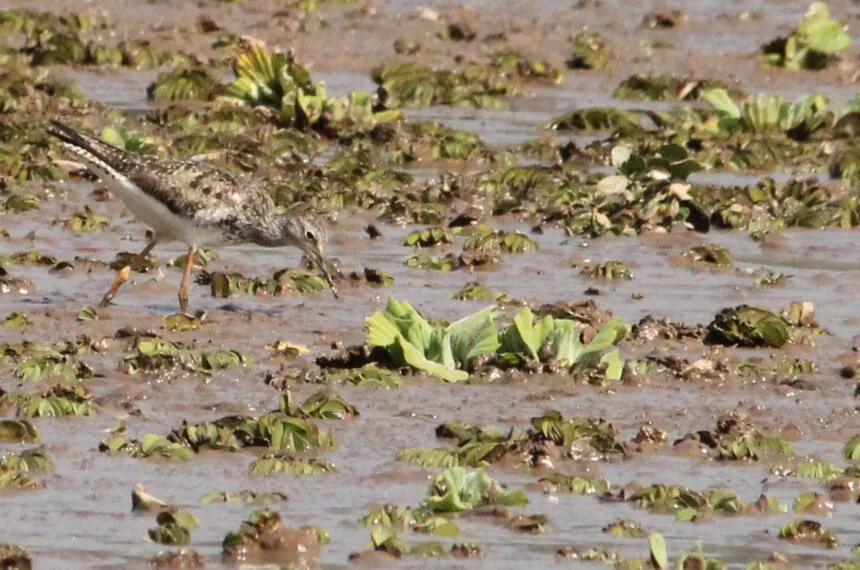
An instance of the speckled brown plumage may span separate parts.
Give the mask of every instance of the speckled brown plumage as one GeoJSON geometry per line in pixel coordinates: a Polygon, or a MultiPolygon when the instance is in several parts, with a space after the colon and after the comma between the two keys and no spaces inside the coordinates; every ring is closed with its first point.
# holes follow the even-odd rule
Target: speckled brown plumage
{"type": "MultiPolygon", "coordinates": [[[[144,252],[148,253],[158,242],[178,240],[188,245],[187,261],[179,296],[183,312],[187,307],[187,291],[191,262],[197,248],[253,243],[267,247],[294,246],[303,251],[320,270],[337,295],[323,252],[327,236],[325,225],[308,213],[278,213],[271,197],[254,181],[235,177],[227,172],[202,162],[168,159],[131,153],[79,132],[57,121],[51,121],[50,133],[60,139],[66,149],[85,161],[89,169],[99,176],[137,218],[154,230],[155,236],[144,252]]],[[[106,306],[128,276],[128,271],[121,272],[101,301],[106,306]]]]}
{"type": "MultiPolygon", "coordinates": [[[[202,162],[168,159],[128,152],[75,130],[59,122],[51,121],[54,128],[49,132],[64,141],[66,148],[100,170],[111,170],[128,179],[142,191],[162,203],[173,213],[198,225],[220,227],[224,232],[224,244],[269,241],[275,237],[266,230],[275,224],[275,206],[270,196],[254,181],[241,179],[223,170],[202,162]]],[[[168,238],[177,238],[181,236],[162,236],[168,238]]]]}

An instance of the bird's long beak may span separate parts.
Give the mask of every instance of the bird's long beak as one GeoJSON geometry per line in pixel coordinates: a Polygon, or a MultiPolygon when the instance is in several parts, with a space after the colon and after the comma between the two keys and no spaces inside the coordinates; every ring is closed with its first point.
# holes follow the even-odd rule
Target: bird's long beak
{"type": "Polygon", "coordinates": [[[327,283],[328,283],[335,298],[339,298],[337,289],[329,269],[330,264],[320,252],[314,252],[309,256],[311,260],[317,267],[322,274],[327,283]]]}

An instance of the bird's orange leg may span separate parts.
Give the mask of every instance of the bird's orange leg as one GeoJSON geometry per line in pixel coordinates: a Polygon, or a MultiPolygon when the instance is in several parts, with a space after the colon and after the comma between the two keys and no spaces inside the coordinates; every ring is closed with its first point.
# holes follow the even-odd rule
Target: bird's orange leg
{"type": "MultiPolygon", "coordinates": [[[[100,303],[100,307],[107,307],[118,292],[121,286],[129,279],[131,272],[131,266],[127,265],[118,270],[116,275],[108,290],[104,295],[100,303]]],[[[150,253],[157,243],[157,240],[151,240],[147,245],[138,255],[138,257],[144,257],[150,253]]]]}
{"type": "Polygon", "coordinates": [[[195,255],[196,253],[196,248],[190,245],[186,257],[182,280],[178,296],[180,308],[183,313],[188,314],[188,287],[195,255]]]}

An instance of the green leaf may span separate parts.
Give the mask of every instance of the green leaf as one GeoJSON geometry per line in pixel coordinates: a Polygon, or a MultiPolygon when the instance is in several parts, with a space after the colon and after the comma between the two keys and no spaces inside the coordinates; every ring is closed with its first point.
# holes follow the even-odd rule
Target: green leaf
{"type": "Polygon", "coordinates": [[[661,534],[657,533],[653,533],[649,535],[649,542],[651,562],[657,568],[661,570],[667,570],[669,566],[666,548],[665,540],[661,534]]]}
{"type": "Polygon", "coordinates": [[[740,108],[734,103],[726,90],[721,88],[703,90],[702,94],[702,98],[712,105],[716,111],[724,117],[732,119],[740,119],[742,115],[740,108]]]}

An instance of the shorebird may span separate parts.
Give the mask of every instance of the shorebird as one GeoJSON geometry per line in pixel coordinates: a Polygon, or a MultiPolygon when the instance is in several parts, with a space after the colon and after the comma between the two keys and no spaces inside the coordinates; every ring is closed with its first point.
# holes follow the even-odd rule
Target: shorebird
{"type": "MultiPolygon", "coordinates": [[[[178,295],[181,312],[188,313],[188,287],[194,255],[199,248],[228,246],[251,243],[267,247],[293,246],[301,250],[321,272],[337,298],[337,293],[323,251],[327,236],[325,226],[310,214],[278,213],[272,197],[255,182],[239,180],[229,173],[206,163],[162,158],[129,152],[77,131],[58,121],[52,121],[48,132],[62,141],[63,147],[84,161],[88,168],[101,179],[113,193],[119,197],[135,217],[153,230],[152,237],[138,256],[147,256],[158,243],[166,241],[180,241],[188,246],[183,276],[178,295]]],[[[120,269],[101,301],[101,307],[107,306],[130,275],[130,266],[120,269]]]]}

